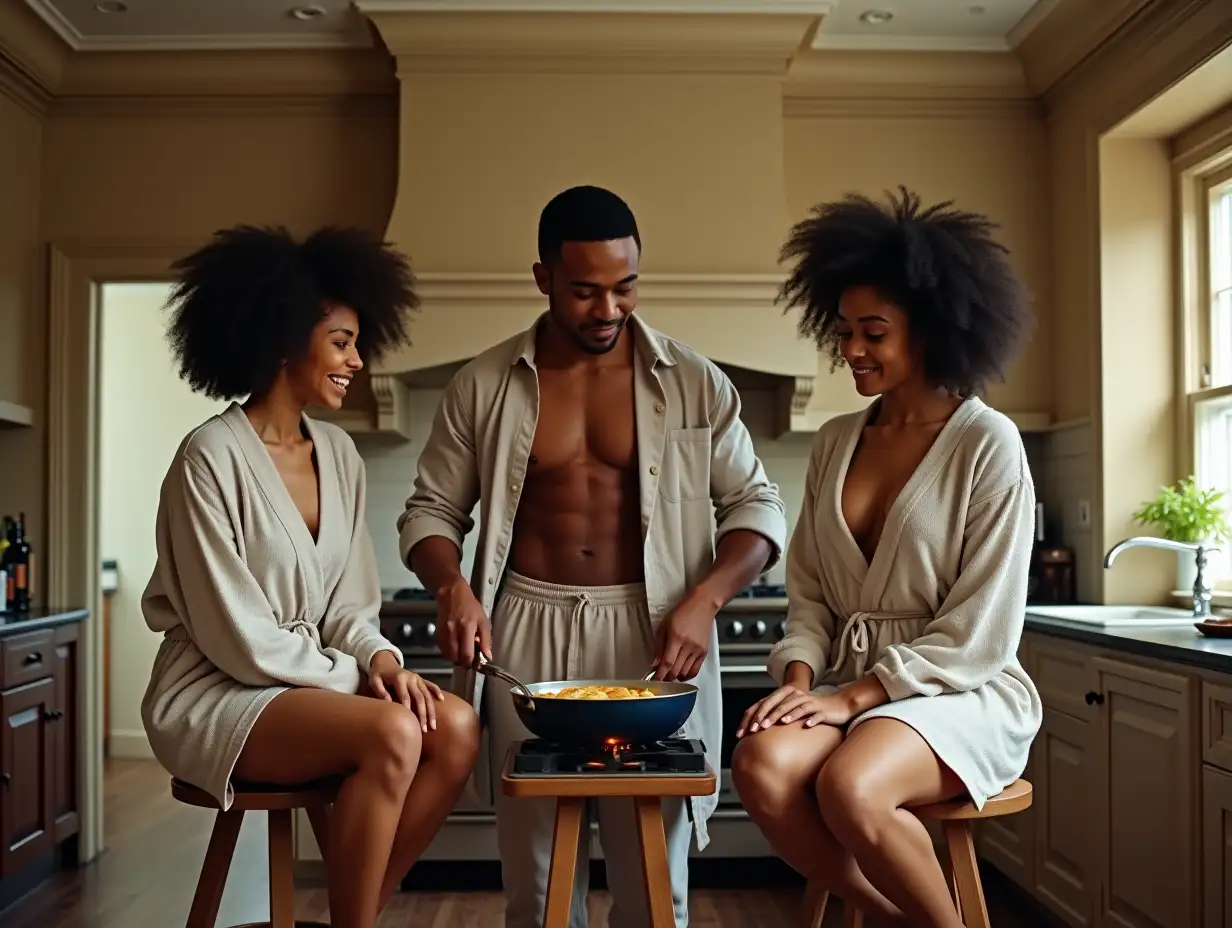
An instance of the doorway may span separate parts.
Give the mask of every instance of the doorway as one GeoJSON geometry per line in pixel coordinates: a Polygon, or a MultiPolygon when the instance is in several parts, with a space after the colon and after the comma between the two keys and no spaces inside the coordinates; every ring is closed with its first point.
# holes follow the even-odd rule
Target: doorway
{"type": "Polygon", "coordinates": [[[155,525],[160,486],[177,449],[187,433],[227,405],[196,394],[179,377],[164,331],[169,317],[165,308],[171,289],[168,283],[105,283],[99,288],[98,421],[98,551],[100,563],[108,565],[105,597],[101,630],[104,752],[115,758],[152,758],[141,720],[141,702],[161,637],[147,629],[141,609],[141,597],[155,563],[155,525]]]}

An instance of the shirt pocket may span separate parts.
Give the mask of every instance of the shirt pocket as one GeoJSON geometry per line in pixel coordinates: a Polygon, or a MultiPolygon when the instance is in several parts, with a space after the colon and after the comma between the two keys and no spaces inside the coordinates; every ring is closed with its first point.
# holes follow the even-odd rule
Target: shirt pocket
{"type": "Polygon", "coordinates": [[[711,428],[672,429],[668,431],[659,486],[661,494],[665,500],[676,503],[710,498],[711,428]]]}

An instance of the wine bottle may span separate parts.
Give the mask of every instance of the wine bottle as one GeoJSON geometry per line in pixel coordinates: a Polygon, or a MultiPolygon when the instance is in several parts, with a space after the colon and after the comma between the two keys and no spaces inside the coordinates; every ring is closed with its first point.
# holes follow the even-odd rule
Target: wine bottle
{"type": "Polygon", "coordinates": [[[30,596],[29,575],[31,547],[25,537],[24,512],[20,512],[13,528],[10,544],[6,552],[6,573],[11,592],[9,599],[8,608],[13,611],[27,611],[30,607],[30,596]]]}

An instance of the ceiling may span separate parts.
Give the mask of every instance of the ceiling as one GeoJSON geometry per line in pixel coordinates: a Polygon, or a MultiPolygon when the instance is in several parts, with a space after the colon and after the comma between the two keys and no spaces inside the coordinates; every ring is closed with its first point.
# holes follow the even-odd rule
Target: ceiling
{"type": "Polygon", "coordinates": [[[355,0],[177,0],[24,0],[75,50],[137,50],[361,47],[371,44],[371,33],[360,10],[522,10],[676,12],[813,12],[826,15],[812,43],[816,48],[995,51],[1009,48],[1054,0],[800,0],[355,0]],[[860,18],[868,11],[892,13],[888,21],[871,24],[860,18]]]}

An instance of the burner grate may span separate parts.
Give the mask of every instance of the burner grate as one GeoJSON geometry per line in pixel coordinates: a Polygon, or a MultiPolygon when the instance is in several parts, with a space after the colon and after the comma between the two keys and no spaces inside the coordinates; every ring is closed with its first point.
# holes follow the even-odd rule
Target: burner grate
{"type": "Polygon", "coordinates": [[[534,739],[516,745],[511,772],[512,776],[614,776],[629,775],[652,776],[695,776],[707,770],[703,743],[696,739],[669,739],[648,745],[613,746],[610,750],[576,748],[534,739]]]}

